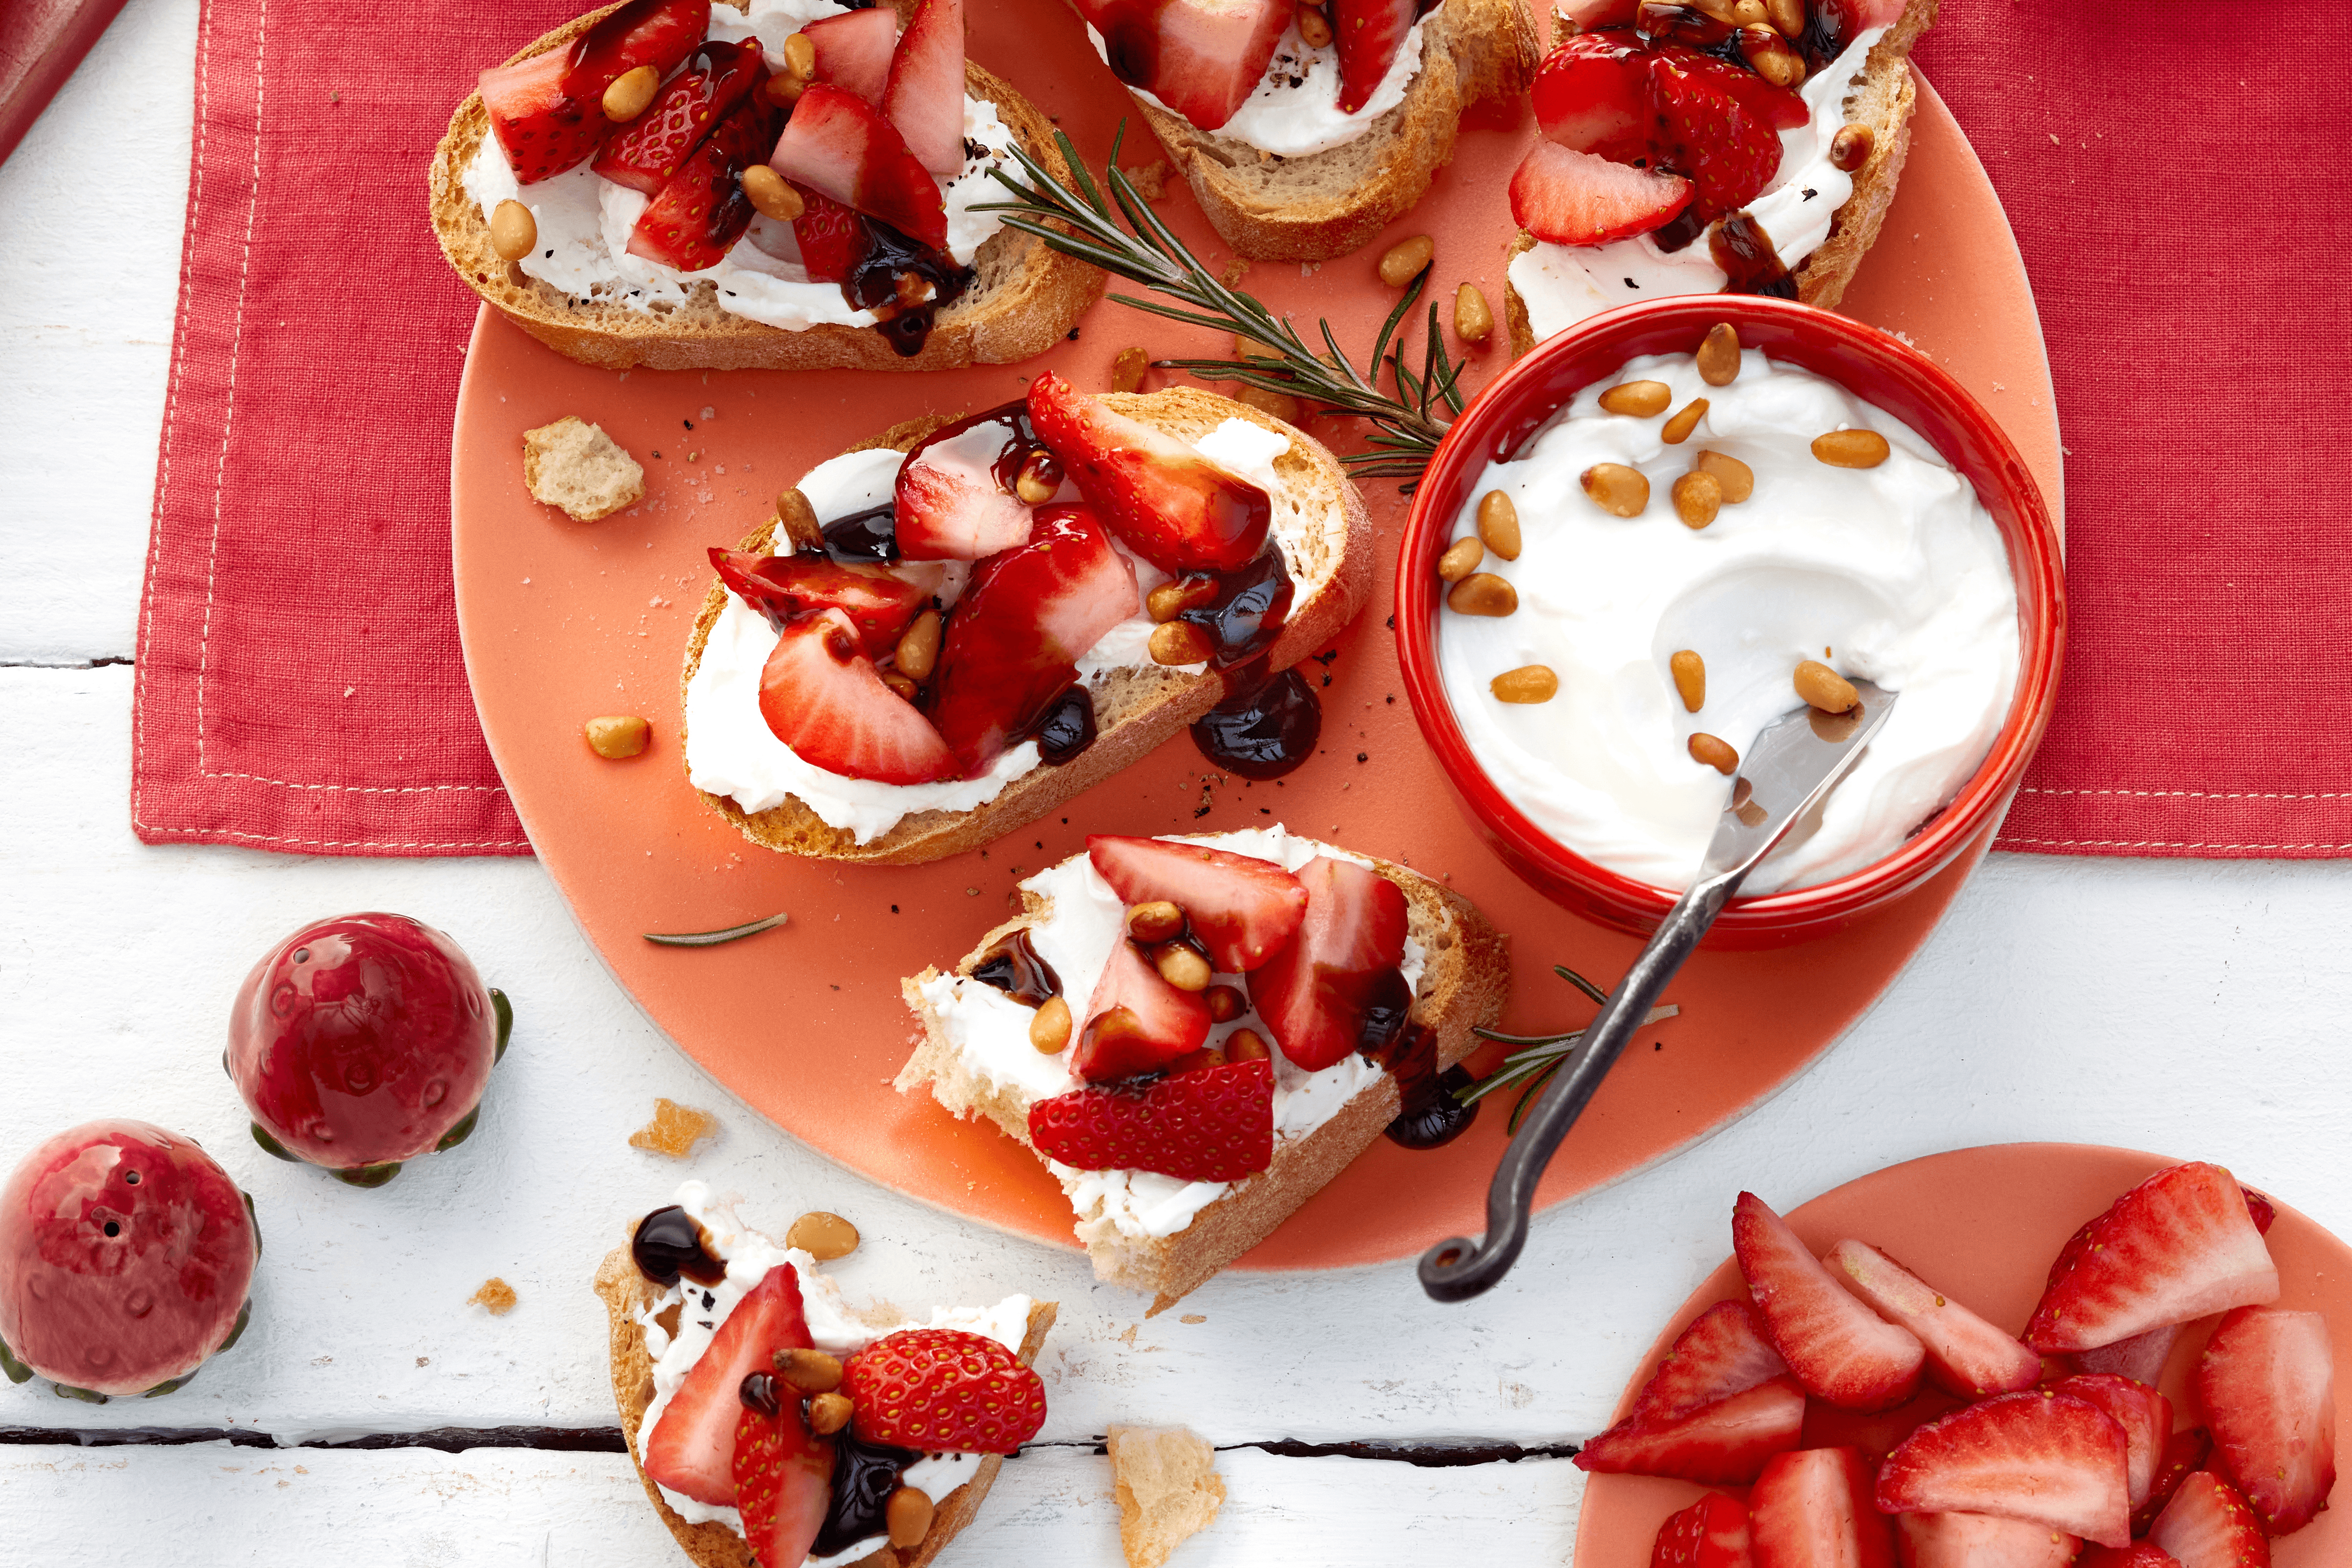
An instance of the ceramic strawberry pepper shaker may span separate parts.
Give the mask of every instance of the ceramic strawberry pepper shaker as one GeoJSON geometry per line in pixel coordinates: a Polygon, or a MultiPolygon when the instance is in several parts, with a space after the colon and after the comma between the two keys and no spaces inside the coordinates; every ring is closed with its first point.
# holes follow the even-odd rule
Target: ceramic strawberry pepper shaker
{"type": "Polygon", "coordinates": [[[224,1062],[253,1119],[252,1134],[264,1150],[279,1158],[319,1164],[348,1184],[371,1188],[389,1181],[407,1160],[456,1146],[473,1131],[490,1070],[507,1047],[512,1008],[500,992],[485,987],[473,963],[448,936],[404,915],[362,912],[319,921],[298,931],[264,956],[244,981],[235,1002],[224,1062]]]}

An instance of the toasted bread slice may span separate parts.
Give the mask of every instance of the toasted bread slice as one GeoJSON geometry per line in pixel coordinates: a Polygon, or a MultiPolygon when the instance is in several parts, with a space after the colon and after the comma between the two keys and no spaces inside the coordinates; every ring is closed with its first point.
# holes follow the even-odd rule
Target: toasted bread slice
{"type": "MultiPolygon", "coordinates": [[[[826,323],[788,331],[729,313],[719,306],[716,284],[700,282],[684,307],[661,313],[572,296],[516,268],[497,255],[484,215],[463,188],[463,176],[491,129],[484,103],[477,91],[459,104],[432,161],[429,175],[432,222],[445,254],[461,279],[525,331],[572,360],[606,368],[929,370],[1019,362],[1055,345],[1104,289],[1104,276],[1094,267],[1056,253],[1034,237],[1005,228],[986,242],[972,260],[978,279],[961,298],[942,310],[920,353],[903,358],[876,329],[826,323]]],[[[1025,149],[1064,180],[1069,178],[1045,116],[1007,82],[967,60],[967,92],[992,103],[1025,149]]],[[[569,43],[614,6],[577,17],[519,50],[508,64],[569,43]]]]}
{"type": "MultiPolygon", "coordinates": [[[[638,1430],[654,1396],[653,1363],[637,1315],[650,1304],[655,1294],[624,1245],[606,1256],[594,1276],[593,1288],[607,1309],[609,1370],[625,1439],[634,1467],[638,1465],[638,1430]]],[[[856,1562],[855,1568],[924,1568],[976,1515],[1003,1464],[1002,1456],[985,1456],[972,1479],[938,1500],[932,1527],[919,1546],[908,1551],[885,1545],[856,1562]]],[[[746,1541],[720,1523],[692,1523],[677,1514],[639,1465],[640,1480],[657,1512],[688,1558],[700,1568],[756,1568],[746,1541]]],[[[1057,1314],[1054,1302],[1033,1302],[1020,1356],[1024,1364],[1033,1363],[1057,1314]]]]}
{"type": "MultiPolygon", "coordinates": [[[[1371,1143],[1402,1109],[1396,1079],[1382,1072],[1323,1124],[1301,1139],[1277,1141],[1268,1170],[1245,1179],[1200,1210],[1188,1226],[1163,1237],[1129,1237],[1100,1215],[1081,1215],[1075,1227],[1101,1280],[1154,1297],[1148,1317],[1165,1310],[1264,1238],[1371,1143]]],[[[1471,1029],[1498,1017],[1510,984],[1507,942],[1468,900],[1406,868],[1374,858],[1372,868],[1400,888],[1407,900],[1409,934],[1426,954],[1410,1018],[1434,1030],[1439,1069],[1454,1065],[1478,1043],[1471,1029]]],[[[982,1117],[1035,1152],[1027,1134],[1028,1100],[1017,1088],[1000,1088],[969,1064],[921,990],[940,973],[930,968],[902,982],[902,994],[923,1025],[924,1037],[894,1083],[902,1094],[928,1085],[940,1104],[961,1118],[982,1117]]],[[[1052,919],[1052,899],[1024,885],[1024,912],[990,931],[958,964],[955,973],[969,974],[989,951],[1011,933],[1052,919]]]]}
{"type": "MultiPolygon", "coordinates": [[[[1835,309],[1879,234],[1895,196],[1909,147],[1917,86],[1909,68],[1909,54],[1918,37],[1932,24],[1939,0],[1909,0],[1902,17],[1872,49],[1846,102],[1847,121],[1869,125],[1874,134],[1872,153],[1853,176],[1853,193],[1838,211],[1829,238],[1793,271],[1801,302],[1826,310],[1835,309]]],[[[1539,242],[1523,231],[1507,250],[1506,311],[1514,356],[1526,353],[1537,342],[1523,299],[1507,281],[1507,263],[1539,242]]]]}
{"type": "Polygon", "coordinates": [[[1423,20],[1422,62],[1402,100],[1351,142],[1320,153],[1286,158],[1265,153],[1244,142],[1203,130],[1138,97],[1135,103],[1191,187],[1210,221],[1238,256],[1255,260],[1320,260],[1355,250],[1418,203],[1430,186],[1435,170],[1452,160],[1462,112],[1480,100],[1526,92],[1539,53],[1535,27],[1524,0],[1445,0],[1423,20]]]}
{"type": "MultiPolygon", "coordinates": [[[[1114,672],[1094,690],[1098,735],[1094,744],[1069,763],[1039,767],[1009,784],[994,799],[969,811],[929,810],[908,816],[887,832],[860,844],[851,831],[832,827],[797,798],[747,815],[733,799],[703,792],[703,798],[756,844],[797,855],[884,864],[918,864],[975,848],[1035,818],[1138,760],[1188,726],[1223,697],[1223,684],[1215,673],[1136,666],[1114,672]]],[[[1370,592],[1372,534],[1360,491],[1336,457],[1309,436],[1248,405],[1199,388],[1175,387],[1150,394],[1104,394],[1109,405],[1188,440],[1200,438],[1228,418],[1244,419],[1289,437],[1292,446],[1273,466],[1285,489],[1275,496],[1274,528],[1294,545],[1293,559],[1300,563],[1289,617],[1266,657],[1268,670],[1287,669],[1334,638],[1359,613],[1370,592]]],[[[728,596],[715,577],[693,631],[681,676],[681,701],[728,596]]],[[[908,421],[849,449],[908,448],[961,415],[908,421]]],[[[785,549],[772,519],[742,540],[740,549],[756,552],[785,549]]]]}

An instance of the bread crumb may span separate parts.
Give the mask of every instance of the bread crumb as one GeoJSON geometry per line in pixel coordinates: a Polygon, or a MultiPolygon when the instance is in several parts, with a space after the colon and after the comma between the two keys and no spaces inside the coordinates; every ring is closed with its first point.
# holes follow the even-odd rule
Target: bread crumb
{"type": "Polygon", "coordinates": [[[1182,1324],[1194,1325],[1204,1323],[1207,1320],[1205,1314],[1185,1314],[1179,1320],[1182,1324]]]}
{"type": "Polygon", "coordinates": [[[593,521],[637,502],[645,494],[643,468],[634,458],[595,425],[568,415],[551,424],[525,432],[523,463],[526,484],[535,500],[559,507],[576,521],[593,521]]]}
{"type": "Polygon", "coordinates": [[[516,1292],[502,1278],[491,1277],[468,1300],[468,1304],[479,1304],[493,1316],[503,1316],[513,1309],[518,1300],[516,1292]]]}
{"type": "Polygon", "coordinates": [[[657,1096],[653,1120],[628,1138],[629,1146],[680,1159],[687,1157],[699,1140],[714,1135],[718,1125],[714,1118],[703,1111],[657,1096]]]}
{"type": "Polygon", "coordinates": [[[1171,166],[1164,158],[1122,171],[1138,194],[1148,202],[1158,202],[1165,194],[1169,179],[1172,172],[1171,166]]]}
{"type": "Polygon", "coordinates": [[[1236,257],[1227,266],[1220,275],[1222,281],[1229,288],[1237,288],[1246,276],[1252,265],[1248,259],[1236,257]]]}
{"type": "Polygon", "coordinates": [[[1182,1427],[1151,1428],[1112,1426],[1106,1441],[1113,1468],[1123,1552],[1129,1568],[1159,1568],[1181,1543],[1212,1523],[1226,1496],[1224,1485],[1214,1470],[1214,1451],[1208,1443],[1182,1427]]]}

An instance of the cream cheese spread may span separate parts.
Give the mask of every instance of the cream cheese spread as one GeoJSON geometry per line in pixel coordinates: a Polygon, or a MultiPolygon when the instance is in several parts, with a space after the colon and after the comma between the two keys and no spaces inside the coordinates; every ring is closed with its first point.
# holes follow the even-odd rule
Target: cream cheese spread
{"type": "MultiPolygon", "coordinates": [[[[1265,78],[1225,124],[1211,133],[1283,158],[1307,156],[1343,146],[1363,135],[1376,121],[1401,103],[1421,63],[1425,17],[1411,26],[1390,68],[1370,98],[1351,114],[1339,110],[1340,74],[1336,46],[1307,46],[1295,23],[1286,28],[1265,78]]],[[[1141,88],[1128,89],[1154,108],[1174,114],[1160,99],[1141,88]]],[[[1098,57],[1108,60],[1107,46],[1100,33],[1089,24],[1087,31],[1098,57]]]]}

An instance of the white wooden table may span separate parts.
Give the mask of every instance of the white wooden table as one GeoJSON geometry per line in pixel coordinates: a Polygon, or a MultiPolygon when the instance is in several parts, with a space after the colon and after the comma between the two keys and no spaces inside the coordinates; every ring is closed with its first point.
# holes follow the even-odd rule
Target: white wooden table
{"type": "Polygon", "coordinates": [[[1407,1264],[1321,1275],[1226,1275],[1149,1325],[1137,1298],[1096,1289],[1081,1260],[944,1216],[848,1175],[735,1104],[654,1031],[603,969],[531,860],[316,861],[224,848],[141,847],[127,821],[131,658],[181,237],[196,11],[194,0],[134,0],[0,174],[0,707],[9,748],[0,773],[0,1163],[49,1132],[103,1113],[151,1118],[202,1139],[256,1195],[268,1247],[247,1340],[167,1401],[74,1405],[38,1384],[0,1387],[0,1535],[11,1562],[665,1564],[679,1561],[618,1451],[590,1273],[625,1220],[659,1202],[688,1169],[624,1146],[658,1094],[716,1110],[724,1131],[691,1165],[772,1227],[814,1205],[850,1215],[868,1241],[840,1272],[849,1289],[913,1306],[1029,1289],[1064,1303],[1043,1362],[1052,1408],[1040,1445],[1006,1468],[985,1515],[953,1548],[959,1568],[1118,1562],[1108,1466],[1093,1447],[1109,1422],[1185,1422],[1220,1444],[1232,1501],[1180,1564],[1566,1561],[1580,1489],[1566,1447],[1596,1430],[1662,1318],[1727,1250],[1729,1200],[1744,1185],[1785,1206],[1886,1163],[1949,1147],[2033,1138],[2117,1143],[2221,1161],[2339,1231],[2352,1235],[2352,1083],[2344,1075],[2352,865],[1993,858],[1874,1015],[1771,1104],[1685,1156],[1539,1220],[1527,1259],[1495,1295],[1450,1310],[1424,1300],[1407,1264]],[[365,1194],[261,1155],[217,1067],[229,994],[253,958],[302,919],[361,907],[405,910],[452,931],[520,1007],[517,1040],[468,1147],[365,1194]],[[495,1320],[467,1299],[491,1274],[513,1283],[520,1305],[495,1320]]]}

